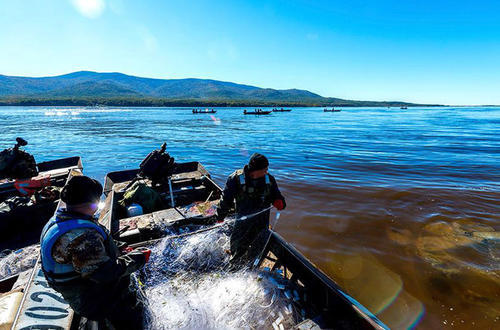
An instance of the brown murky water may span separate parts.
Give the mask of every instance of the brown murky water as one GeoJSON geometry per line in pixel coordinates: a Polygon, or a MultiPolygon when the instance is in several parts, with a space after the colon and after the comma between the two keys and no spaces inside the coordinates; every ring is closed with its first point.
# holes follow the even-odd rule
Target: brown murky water
{"type": "Polygon", "coordinates": [[[500,216],[499,193],[479,191],[428,189],[399,190],[368,187],[324,187],[312,186],[301,183],[291,184],[282,182],[281,186],[287,197],[288,209],[282,213],[277,229],[287,239],[366,307],[392,328],[403,329],[414,326],[421,328],[491,329],[500,327],[500,216]]]}

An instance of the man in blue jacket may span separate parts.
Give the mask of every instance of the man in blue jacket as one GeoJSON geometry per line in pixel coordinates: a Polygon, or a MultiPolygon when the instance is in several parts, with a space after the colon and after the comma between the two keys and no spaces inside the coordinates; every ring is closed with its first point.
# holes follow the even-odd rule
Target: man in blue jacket
{"type": "MultiPolygon", "coordinates": [[[[268,173],[269,161],[264,155],[256,153],[251,156],[248,164],[243,168],[232,173],[228,178],[217,211],[217,217],[221,222],[234,207],[237,219],[257,213],[273,205],[279,210],[283,210],[286,206],[285,199],[281,193],[274,177],[268,173]]],[[[248,217],[244,220],[238,220],[235,222],[230,241],[230,246],[232,257],[232,262],[239,263],[244,261],[245,257],[249,257],[263,247],[261,240],[257,237],[262,237],[264,232],[269,226],[269,222],[270,210],[251,217],[248,217]]]]}
{"type": "Polygon", "coordinates": [[[149,258],[150,250],[132,251],[122,255],[107,229],[100,225],[94,217],[102,191],[102,185],[97,181],[85,176],[76,176],[71,178],[61,193],[61,199],[67,206],[63,209],[58,210],[56,214],[44,227],[41,237],[41,248],[42,268],[49,285],[61,294],[75,312],[91,320],[99,321],[103,323],[110,322],[115,329],[142,329],[142,305],[138,302],[134,291],[130,290],[130,274],[142,268],[149,258]]]}

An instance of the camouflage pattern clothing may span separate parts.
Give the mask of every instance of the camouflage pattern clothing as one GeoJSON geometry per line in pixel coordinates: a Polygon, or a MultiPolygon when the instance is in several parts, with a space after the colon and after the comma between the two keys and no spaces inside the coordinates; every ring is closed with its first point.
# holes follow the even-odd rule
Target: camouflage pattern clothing
{"type": "Polygon", "coordinates": [[[61,236],[54,245],[52,255],[55,261],[62,264],[73,264],[75,271],[81,274],[83,278],[87,277],[99,268],[100,264],[107,262],[110,258],[107,254],[104,244],[104,238],[96,231],[92,229],[75,229],[61,236]]]}
{"type": "MultiPolygon", "coordinates": [[[[104,322],[105,318],[117,329],[142,329],[142,305],[137,301],[135,292],[129,288],[130,284],[130,274],[142,268],[145,263],[145,257],[140,251],[134,251],[121,255],[116,243],[109,235],[106,239],[97,230],[88,228],[82,229],[78,228],[70,231],[59,237],[52,248],[52,257],[57,263],[72,264],[75,271],[82,276],[78,279],[62,283],[49,281],[50,285],[63,296],[75,312],[89,319],[104,322]]],[[[58,212],[58,216],[84,218],[84,215],[70,214],[63,210],[58,212]]]]}
{"type": "MultiPolygon", "coordinates": [[[[237,170],[228,177],[217,211],[217,217],[222,221],[234,207],[237,218],[258,212],[268,207],[276,200],[282,200],[284,206],[286,206],[285,199],[279,189],[275,179],[272,175],[267,174],[268,178],[267,183],[265,177],[257,179],[252,179],[248,174],[248,165],[241,170],[237,170]],[[244,180],[239,177],[244,175],[244,180]]],[[[244,256],[249,257],[261,248],[264,240],[258,238],[265,236],[261,232],[266,231],[269,226],[269,219],[270,211],[266,211],[256,216],[243,220],[235,222],[231,236],[230,246],[232,258],[235,262],[243,261],[244,256]]]]}

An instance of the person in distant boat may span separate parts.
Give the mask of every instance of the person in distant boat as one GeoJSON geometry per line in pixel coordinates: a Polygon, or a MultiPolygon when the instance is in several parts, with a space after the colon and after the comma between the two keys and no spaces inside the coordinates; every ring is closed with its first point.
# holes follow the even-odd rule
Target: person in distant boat
{"type": "MultiPolygon", "coordinates": [[[[251,157],[248,164],[242,169],[237,170],[228,177],[217,211],[217,219],[221,222],[234,207],[237,219],[238,218],[256,213],[265,209],[272,205],[279,210],[283,210],[286,206],[285,199],[281,193],[274,177],[268,173],[269,161],[264,155],[255,152],[251,157]]],[[[245,257],[252,257],[252,253],[258,253],[258,249],[263,247],[263,243],[261,238],[269,226],[269,222],[270,210],[244,220],[237,220],[234,225],[230,240],[231,260],[235,263],[240,263],[245,261],[245,257]]]]}
{"type": "Polygon", "coordinates": [[[142,329],[142,305],[138,302],[135,292],[129,289],[130,281],[130,274],[142,268],[149,259],[150,250],[133,250],[129,248],[125,249],[126,253],[121,252],[105,227],[101,226],[94,217],[102,191],[102,185],[97,181],[85,176],[76,176],[71,178],[61,192],[61,200],[66,203],[66,208],[58,210],[53,218],[48,221],[41,234],[41,253],[42,269],[50,286],[60,293],[75,312],[91,320],[99,321],[101,325],[110,323],[116,329],[142,329]]]}

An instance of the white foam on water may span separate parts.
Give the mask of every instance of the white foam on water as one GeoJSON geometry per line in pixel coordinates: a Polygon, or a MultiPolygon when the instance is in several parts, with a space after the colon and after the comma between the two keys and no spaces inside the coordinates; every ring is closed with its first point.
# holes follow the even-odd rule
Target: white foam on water
{"type": "Polygon", "coordinates": [[[93,109],[77,108],[73,109],[69,108],[66,108],[62,109],[45,109],[43,113],[47,116],[78,116],[82,114],[89,113],[105,113],[126,112],[130,112],[134,110],[130,109],[93,109]]]}

